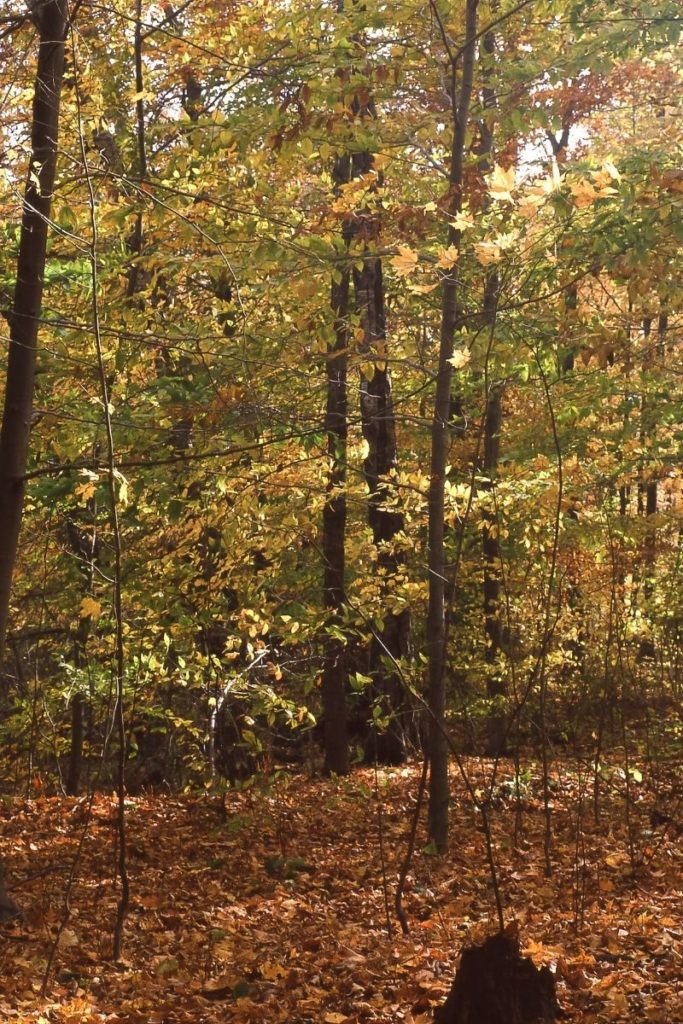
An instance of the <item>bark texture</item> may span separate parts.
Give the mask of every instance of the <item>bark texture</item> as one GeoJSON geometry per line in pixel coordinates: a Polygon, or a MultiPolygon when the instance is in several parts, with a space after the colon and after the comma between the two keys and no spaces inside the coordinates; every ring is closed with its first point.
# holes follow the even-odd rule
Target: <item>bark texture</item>
{"type": "Polygon", "coordinates": [[[26,470],[33,403],[38,329],[41,313],[48,230],[56,168],[60,99],[63,78],[66,23],[66,0],[43,0],[35,5],[34,20],[39,30],[39,50],[32,115],[31,156],[25,190],[13,306],[9,318],[10,337],[4,407],[0,437],[0,660],[4,652],[13,572],[16,559],[25,490],[24,475],[26,470]]]}
{"type": "MultiPolygon", "coordinates": [[[[428,545],[429,593],[427,623],[428,679],[428,701],[430,712],[429,745],[430,769],[429,792],[429,834],[439,853],[445,853],[448,847],[448,747],[445,734],[445,691],[444,678],[446,638],[445,610],[447,577],[444,520],[445,473],[449,447],[449,427],[453,370],[451,363],[458,320],[458,282],[457,265],[445,277],[442,289],[442,309],[436,390],[431,432],[430,484],[428,498],[428,545]]],[[[465,144],[472,91],[475,55],[478,0],[467,0],[461,85],[456,99],[456,67],[452,66],[453,131],[449,179],[449,212],[455,215],[461,210],[465,144]]],[[[460,249],[460,231],[450,227],[447,245],[460,249]]]]}
{"type": "MultiPolygon", "coordinates": [[[[334,342],[327,355],[327,392],[325,424],[327,433],[328,457],[327,497],[323,512],[323,593],[325,606],[328,611],[328,628],[324,643],[322,690],[324,729],[324,768],[326,773],[346,774],[349,770],[349,758],[346,701],[346,644],[340,629],[345,596],[346,472],[348,327],[350,272],[345,264],[331,288],[331,302],[334,318],[334,342]]],[[[342,155],[334,164],[334,181],[337,188],[350,179],[350,158],[342,155]]],[[[348,228],[344,229],[348,246],[348,228]]]]}
{"type": "Polygon", "coordinates": [[[552,1024],[561,1014],[556,998],[554,976],[548,968],[537,969],[531,960],[520,955],[518,941],[504,934],[488,937],[482,945],[464,950],[451,991],[444,1005],[436,1011],[433,1024],[552,1024]]]}
{"type": "MultiPolygon", "coordinates": [[[[384,284],[381,258],[372,254],[371,244],[376,243],[380,227],[377,214],[369,209],[360,212],[354,224],[354,241],[364,249],[362,267],[355,266],[353,275],[356,311],[359,315],[363,335],[361,350],[375,366],[373,375],[361,372],[360,403],[362,431],[368,446],[363,469],[369,492],[368,518],[377,550],[377,568],[382,587],[384,613],[381,631],[371,640],[369,672],[373,680],[372,698],[378,702],[389,726],[382,732],[373,729],[366,745],[366,760],[390,764],[402,764],[407,756],[406,741],[412,731],[409,726],[410,708],[400,675],[393,665],[408,655],[410,621],[408,608],[397,613],[386,607],[400,569],[401,558],[394,545],[395,538],[404,531],[404,519],[401,511],[393,504],[389,479],[397,464],[397,442],[390,370],[385,360],[387,339],[384,284]]],[[[373,171],[372,153],[362,152],[353,157],[353,176],[358,177],[373,171]]],[[[375,117],[374,107],[370,102],[360,114],[375,117]]]]}

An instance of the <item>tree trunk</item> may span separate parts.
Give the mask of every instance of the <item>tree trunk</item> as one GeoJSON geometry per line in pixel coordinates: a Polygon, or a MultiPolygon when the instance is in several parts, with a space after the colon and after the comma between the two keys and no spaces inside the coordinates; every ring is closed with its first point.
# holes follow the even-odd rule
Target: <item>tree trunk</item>
{"type": "MultiPolygon", "coordinates": [[[[322,543],[324,566],[323,591],[325,608],[329,611],[323,662],[322,693],[324,728],[324,769],[326,773],[346,774],[349,770],[349,759],[346,706],[346,644],[341,632],[341,615],[345,603],[346,463],[347,423],[347,356],[349,340],[348,324],[350,275],[349,267],[345,263],[331,289],[331,304],[334,316],[335,340],[328,352],[327,369],[327,395],[325,424],[327,433],[328,456],[327,498],[323,511],[323,532],[322,543]]],[[[348,156],[342,156],[335,161],[334,180],[336,188],[350,179],[350,160],[348,156]]],[[[348,244],[348,228],[344,229],[348,244]]]]}
{"type": "MultiPolygon", "coordinates": [[[[401,718],[410,713],[405,690],[393,664],[408,654],[410,621],[408,608],[396,614],[386,606],[402,560],[392,546],[396,536],[404,530],[404,518],[400,511],[391,507],[391,489],[387,479],[397,464],[397,445],[390,372],[387,363],[382,360],[386,343],[385,294],[381,260],[366,249],[361,269],[354,268],[355,303],[363,333],[360,349],[376,364],[373,377],[361,371],[360,404],[362,432],[369,448],[364,463],[364,476],[369,489],[368,518],[377,550],[377,566],[382,589],[383,621],[381,632],[371,640],[369,673],[373,680],[372,698],[380,702],[382,717],[389,720],[386,729],[380,733],[374,728],[365,749],[366,759],[388,764],[400,764],[406,760],[406,731],[401,718]]],[[[354,234],[357,238],[362,230],[365,241],[376,241],[379,230],[378,217],[369,210],[354,223],[354,234]]],[[[372,154],[363,152],[353,157],[352,178],[366,174],[374,167],[372,154]]],[[[374,108],[371,101],[361,112],[374,117],[374,108]]]]}
{"type": "MultiPolygon", "coordinates": [[[[393,541],[404,529],[403,514],[391,507],[391,494],[387,479],[397,463],[396,431],[389,369],[385,363],[376,366],[373,377],[362,374],[360,400],[363,435],[368,445],[368,453],[364,463],[364,474],[369,490],[368,518],[377,550],[377,563],[382,589],[384,618],[381,633],[372,641],[370,655],[370,674],[373,679],[374,696],[381,700],[383,716],[388,716],[389,724],[381,736],[374,733],[366,753],[369,759],[376,758],[383,763],[398,764],[406,760],[405,732],[399,715],[408,710],[400,677],[387,661],[398,661],[407,655],[409,635],[409,612],[407,608],[397,614],[385,607],[400,566],[400,557],[392,547],[393,541]]],[[[364,333],[364,343],[373,354],[382,349],[386,340],[382,267],[380,258],[365,258],[362,270],[354,272],[356,303],[364,333]]]]}
{"type": "Polygon", "coordinates": [[[71,796],[77,796],[80,790],[83,762],[84,728],[84,712],[86,700],[85,695],[79,691],[71,699],[71,729],[70,748],[66,789],[67,794],[71,796]]]}
{"type": "MultiPolygon", "coordinates": [[[[643,464],[638,496],[639,514],[644,515],[646,525],[642,549],[643,594],[646,616],[650,618],[650,607],[653,595],[657,540],[653,519],[658,510],[658,489],[657,470],[643,464]]],[[[658,360],[664,352],[667,317],[661,313],[658,320],[657,341],[654,349],[650,318],[643,320],[644,341],[646,346],[643,361],[643,377],[654,374],[657,370],[658,360]]],[[[651,398],[643,395],[641,402],[641,444],[644,449],[655,450],[657,426],[657,414],[651,398]]],[[[646,636],[641,639],[639,650],[639,659],[654,658],[656,651],[653,636],[646,636]]],[[[647,388],[649,382],[645,378],[642,385],[647,388]]]]}
{"type": "MultiPolygon", "coordinates": [[[[436,392],[431,432],[430,482],[428,498],[428,543],[429,593],[427,623],[428,683],[428,700],[430,712],[429,746],[430,768],[429,797],[429,833],[438,853],[446,853],[448,846],[448,813],[449,793],[448,770],[448,747],[445,734],[445,688],[444,675],[446,652],[445,604],[447,571],[444,538],[444,510],[445,476],[449,445],[449,425],[453,369],[451,363],[458,320],[458,282],[457,264],[444,278],[436,392]]],[[[456,66],[451,65],[451,92],[453,108],[453,131],[449,180],[449,214],[454,216],[462,209],[462,190],[465,143],[473,81],[478,0],[467,0],[461,86],[456,108],[456,66]]],[[[460,248],[460,231],[450,227],[446,244],[460,248]]]]}
{"type": "MultiPolygon", "coordinates": [[[[500,664],[503,642],[503,627],[500,604],[501,576],[501,555],[496,508],[493,504],[487,508],[482,533],[482,545],[484,565],[483,597],[486,641],[485,659],[487,695],[494,703],[487,717],[487,753],[494,757],[503,753],[506,734],[506,717],[496,702],[496,698],[504,697],[507,688],[500,664]]],[[[503,383],[491,382],[488,356],[485,369],[484,476],[483,490],[491,492],[498,465],[502,419],[503,383]]],[[[482,107],[486,115],[495,112],[497,105],[496,94],[490,83],[495,53],[495,33],[491,30],[483,36],[482,49],[485,61],[483,68],[482,107]]],[[[491,343],[495,329],[500,282],[496,269],[488,271],[484,289],[483,322],[488,326],[491,343]]],[[[480,122],[480,170],[483,176],[493,170],[494,129],[490,118],[484,116],[480,122]]],[[[490,202],[487,195],[484,201],[484,209],[488,208],[490,202]]]]}
{"type": "MultiPolygon", "coordinates": [[[[63,75],[66,26],[66,0],[41,0],[34,5],[33,16],[39,32],[39,49],[32,111],[31,156],[25,190],[14,296],[9,321],[9,345],[2,426],[0,430],[0,663],[5,651],[12,581],[21,524],[25,487],[24,476],[26,469],[33,402],[39,318],[41,313],[48,230],[56,168],[60,100],[63,75]]],[[[16,904],[6,893],[3,880],[4,870],[0,863],[0,920],[18,913],[16,904]]]]}
{"type": "MultiPolygon", "coordinates": [[[[498,756],[504,752],[506,729],[506,716],[495,704],[496,699],[504,696],[506,692],[506,682],[501,672],[500,661],[503,644],[503,630],[500,605],[501,573],[501,558],[497,518],[494,510],[488,509],[482,533],[484,564],[484,583],[483,588],[486,642],[485,660],[487,668],[487,695],[495,703],[487,718],[487,753],[491,756],[498,756]]],[[[499,440],[502,421],[502,387],[494,384],[489,390],[486,407],[484,434],[484,471],[487,481],[483,486],[489,492],[492,488],[492,482],[497,470],[499,455],[499,440]]]]}
{"type": "Polygon", "coordinates": [[[39,31],[38,61],[32,112],[31,157],[25,191],[13,305],[9,318],[10,337],[3,418],[0,436],[0,660],[4,652],[12,580],[21,523],[25,486],[23,478],[26,470],[33,401],[38,327],[41,312],[48,228],[56,168],[60,99],[63,73],[66,24],[66,0],[41,0],[33,6],[33,17],[39,31]]]}

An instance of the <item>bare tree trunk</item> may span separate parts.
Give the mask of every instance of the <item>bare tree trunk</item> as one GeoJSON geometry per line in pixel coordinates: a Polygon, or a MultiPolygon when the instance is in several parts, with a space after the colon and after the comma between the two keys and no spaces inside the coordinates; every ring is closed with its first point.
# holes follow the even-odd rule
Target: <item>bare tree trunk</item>
{"type": "MultiPolygon", "coordinates": [[[[501,671],[500,661],[503,645],[503,627],[500,604],[501,578],[501,553],[496,509],[494,504],[487,509],[482,532],[482,546],[484,565],[483,595],[486,641],[485,659],[487,695],[495,703],[487,718],[487,751],[492,757],[503,753],[506,733],[506,717],[494,701],[506,694],[506,683],[501,671]]],[[[488,355],[485,370],[484,473],[485,480],[481,489],[492,493],[498,466],[502,417],[503,382],[491,381],[488,355]]],[[[496,94],[491,82],[495,52],[495,32],[487,31],[482,38],[482,56],[484,60],[482,71],[483,84],[481,93],[484,116],[479,123],[480,139],[480,171],[483,176],[493,170],[494,127],[491,118],[497,107],[496,94]]],[[[489,328],[491,343],[495,329],[500,282],[497,270],[491,269],[487,275],[484,290],[483,321],[489,328]]],[[[485,210],[490,204],[488,197],[484,201],[485,210]]]]}
{"type": "MultiPolygon", "coordinates": [[[[366,747],[366,758],[389,764],[403,763],[406,758],[406,731],[400,717],[408,711],[405,689],[393,665],[408,654],[410,623],[408,608],[396,614],[386,606],[402,560],[391,545],[397,535],[404,530],[404,519],[401,511],[391,506],[391,489],[387,479],[397,464],[397,445],[390,370],[382,358],[386,345],[385,295],[381,258],[372,255],[366,250],[361,269],[354,268],[355,303],[363,332],[362,349],[376,365],[373,377],[361,372],[360,401],[362,432],[368,446],[363,472],[369,489],[368,518],[377,550],[377,565],[382,588],[383,622],[381,630],[371,641],[369,670],[373,681],[373,698],[380,701],[388,725],[382,734],[374,730],[366,747]]],[[[379,225],[377,216],[369,211],[359,222],[366,241],[376,241],[379,225]]],[[[372,154],[363,152],[354,156],[352,172],[353,178],[367,173],[374,167],[372,154]]],[[[370,117],[375,115],[371,102],[364,109],[370,117]]],[[[354,235],[360,234],[356,223],[354,235]]]]}
{"type": "MultiPolygon", "coordinates": [[[[335,340],[328,353],[327,370],[327,397],[325,422],[328,442],[328,461],[327,498],[323,511],[323,535],[322,542],[324,566],[323,591],[324,603],[329,612],[323,663],[322,694],[323,703],[325,768],[326,773],[346,774],[349,770],[349,759],[346,706],[346,644],[340,633],[342,611],[345,603],[346,463],[347,423],[347,372],[349,335],[348,327],[350,271],[346,262],[331,286],[331,304],[334,316],[335,340]]],[[[351,165],[349,156],[341,156],[336,161],[333,174],[336,188],[349,179],[351,165]]]]}
{"type": "Polygon", "coordinates": [[[38,327],[41,312],[48,229],[56,167],[60,99],[63,75],[66,22],[66,0],[41,0],[33,5],[33,17],[39,31],[38,61],[32,112],[31,157],[25,191],[13,305],[9,318],[10,340],[7,369],[4,409],[0,437],[0,660],[4,654],[12,579],[21,524],[25,486],[23,478],[26,470],[33,401],[38,327]]]}
{"type": "Polygon", "coordinates": [[[71,726],[70,747],[66,791],[68,795],[75,796],[79,794],[81,781],[83,762],[84,730],[84,713],[86,698],[84,693],[77,691],[71,699],[71,726]]]}
{"type": "MultiPolygon", "coordinates": [[[[447,273],[443,283],[441,325],[436,390],[431,435],[430,483],[428,497],[429,595],[427,625],[428,679],[428,700],[430,711],[429,745],[430,767],[429,796],[429,833],[437,852],[447,852],[449,811],[448,748],[445,733],[445,686],[446,630],[445,619],[446,573],[444,518],[445,475],[449,445],[449,426],[453,369],[451,363],[458,320],[458,280],[457,265],[447,273]]],[[[465,144],[473,82],[478,0],[467,0],[463,52],[462,76],[459,94],[456,99],[456,61],[451,57],[451,86],[453,129],[449,179],[449,213],[454,216],[461,210],[465,144]]],[[[447,244],[460,248],[461,232],[451,226],[447,244]]]]}
{"type": "MultiPolygon", "coordinates": [[[[147,175],[146,136],[144,106],[143,39],[142,12],[141,0],[136,0],[134,39],[134,53],[136,100],[137,175],[140,182],[144,181],[147,175]]],[[[127,299],[132,300],[139,288],[140,268],[139,261],[143,246],[143,223],[142,210],[140,209],[136,216],[134,228],[128,240],[128,246],[133,258],[129,267],[126,290],[127,299]]]]}
{"type": "MultiPolygon", "coordinates": [[[[391,494],[387,479],[397,463],[396,431],[389,368],[385,365],[376,365],[373,377],[362,376],[360,401],[363,434],[368,446],[368,453],[364,463],[364,473],[369,489],[368,519],[373,533],[373,540],[378,549],[377,561],[382,587],[384,607],[400,567],[400,558],[392,548],[392,541],[405,528],[402,512],[391,507],[391,494]]],[[[395,669],[385,667],[385,660],[398,661],[407,654],[410,624],[408,609],[396,613],[385,607],[381,634],[371,642],[370,669],[375,695],[383,702],[383,711],[389,718],[389,724],[383,735],[373,735],[372,749],[368,748],[368,755],[384,763],[399,764],[406,759],[405,734],[399,716],[406,709],[404,689],[395,669]]],[[[357,308],[360,312],[366,345],[374,352],[382,348],[386,339],[382,267],[380,258],[365,258],[362,270],[354,272],[357,308]]]]}
{"type": "MultiPolygon", "coordinates": [[[[48,228],[56,168],[60,100],[63,75],[66,26],[66,0],[42,0],[33,7],[33,17],[39,32],[39,50],[32,111],[31,156],[25,190],[13,306],[9,318],[10,337],[2,425],[0,432],[0,663],[5,650],[12,580],[21,525],[25,487],[24,476],[26,469],[33,402],[39,318],[41,313],[48,228]]],[[[19,911],[4,889],[4,868],[0,862],[0,920],[19,911]]]]}

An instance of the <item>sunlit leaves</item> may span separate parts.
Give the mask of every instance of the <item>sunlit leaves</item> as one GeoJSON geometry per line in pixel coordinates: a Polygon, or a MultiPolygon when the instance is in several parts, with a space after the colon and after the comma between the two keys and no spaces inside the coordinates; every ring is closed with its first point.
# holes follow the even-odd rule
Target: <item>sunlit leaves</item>
{"type": "Polygon", "coordinates": [[[459,349],[454,352],[453,356],[449,359],[449,363],[457,370],[461,369],[470,363],[471,355],[469,349],[459,349]]]}
{"type": "Polygon", "coordinates": [[[451,245],[446,248],[440,249],[437,253],[437,258],[436,265],[439,269],[450,270],[458,260],[460,255],[458,248],[453,245],[451,245]]]}
{"type": "Polygon", "coordinates": [[[492,173],[488,180],[489,193],[494,200],[513,202],[513,195],[516,185],[516,171],[514,165],[506,169],[496,164],[492,173]]]}
{"type": "Polygon", "coordinates": [[[399,277],[408,277],[416,269],[419,259],[419,254],[414,250],[407,246],[399,246],[399,253],[391,258],[390,262],[399,277]]]}
{"type": "Polygon", "coordinates": [[[99,601],[86,595],[81,601],[79,609],[80,618],[98,618],[101,610],[101,605],[99,601]]]}
{"type": "Polygon", "coordinates": [[[485,240],[474,244],[474,252],[477,262],[483,266],[487,266],[497,263],[501,258],[501,248],[499,244],[494,241],[485,240]]]}

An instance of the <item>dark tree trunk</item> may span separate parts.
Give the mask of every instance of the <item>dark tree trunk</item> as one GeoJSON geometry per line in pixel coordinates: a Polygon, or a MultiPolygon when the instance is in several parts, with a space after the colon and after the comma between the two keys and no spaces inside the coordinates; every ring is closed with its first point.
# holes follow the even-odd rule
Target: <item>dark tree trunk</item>
{"type": "Polygon", "coordinates": [[[66,788],[67,795],[77,796],[80,790],[83,761],[84,731],[84,712],[86,700],[85,695],[81,692],[76,692],[72,698],[71,703],[71,740],[66,788]]]}
{"type": "MultiPolygon", "coordinates": [[[[364,470],[370,492],[368,515],[378,553],[377,560],[383,595],[383,624],[381,632],[371,645],[370,672],[374,682],[374,695],[381,700],[383,715],[389,718],[388,728],[381,734],[373,733],[367,755],[386,764],[401,764],[407,756],[405,741],[408,732],[402,719],[410,710],[400,678],[393,664],[408,654],[410,631],[410,612],[407,608],[395,614],[387,605],[401,560],[392,543],[404,526],[402,513],[392,507],[391,489],[387,479],[396,466],[396,433],[389,368],[378,360],[373,378],[362,375],[360,381],[360,414],[363,434],[369,445],[364,470]]],[[[383,348],[386,340],[382,263],[379,258],[366,258],[361,270],[354,272],[356,303],[367,346],[373,354],[383,348]]]]}
{"type": "Polygon", "coordinates": [[[48,229],[56,169],[60,98],[63,76],[66,23],[66,0],[40,0],[34,6],[34,19],[39,31],[38,62],[32,111],[31,158],[25,191],[13,307],[9,319],[10,338],[4,408],[0,438],[0,659],[4,651],[12,581],[21,524],[25,488],[24,477],[27,461],[33,401],[38,327],[41,312],[48,229]]]}
{"type": "MultiPolygon", "coordinates": [[[[366,747],[366,759],[389,764],[402,764],[407,757],[406,740],[411,731],[406,725],[410,710],[400,676],[394,665],[408,654],[410,623],[408,609],[395,613],[386,607],[402,560],[393,547],[393,540],[405,529],[402,512],[392,506],[391,488],[388,479],[397,464],[396,429],[389,368],[382,358],[386,342],[385,297],[381,258],[366,254],[361,269],[353,269],[356,307],[363,332],[362,349],[376,365],[373,377],[361,372],[360,399],[362,429],[368,448],[363,472],[369,489],[368,517],[377,550],[377,565],[382,587],[384,617],[381,631],[371,640],[369,673],[373,680],[372,698],[380,702],[383,718],[388,719],[388,727],[380,733],[373,729],[366,747]]],[[[354,176],[365,173],[372,168],[372,154],[362,153],[354,158],[354,176]]],[[[379,229],[377,219],[370,214],[362,222],[365,234],[375,240],[379,229]]]]}
{"type": "MultiPolygon", "coordinates": [[[[458,320],[458,282],[457,265],[445,277],[442,289],[442,309],[437,378],[431,434],[430,484],[428,498],[428,544],[429,592],[427,624],[428,682],[428,701],[430,712],[429,747],[430,769],[429,792],[429,834],[438,852],[445,853],[448,846],[449,792],[448,769],[448,746],[445,734],[445,693],[444,674],[446,651],[446,625],[445,620],[446,570],[444,519],[445,476],[449,446],[449,427],[453,370],[451,363],[458,320]]],[[[467,0],[461,86],[459,95],[456,100],[456,67],[451,66],[453,129],[449,179],[449,213],[454,216],[461,210],[465,144],[473,82],[478,0],[467,0]]],[[[447,244],[460,248],[460,232],[451,226],[447,244]]]]}
{"type": "MultiPolygon", "coordinates": [[[[143,39],[142,8],[141,0],[136,0],[134,42],[135,85],[137,94],[136,107],[137,176],[141,183],[147,175],[146,136],[144,104],[143,39]]],[[[126,298],[132,301],[140,286],[141,269],[140,264],[140,257],[142,253],[144,236],[142,210],[140,209],[136,216],[134,228],[128,240],[128,247],[133,257],[128,272],[126,291],[126,298]]]]}
{"type": "MultiPolygon", "coordinates": [[[[21,526],[34,390],[38,328],[42,305],[48,229],[56,170],[59,112],[63,74],[66,25],[66,0],[40,0],[34,5],[33,18],[39,32],[39,50],[32,111],[31,156],[25,190],[13,306],[9,318],[9,347],[2,426],[0,432],[0,662],[5,650],[12,580],[21,526]]],[[[15,902],[5,893],[4,870],[0,862],[0,920],[18,913],[15,902]]]]}
{"type": "MultiPolygon", "coordinates": [[[[645,516],[646,525],[642,550],[643,593],[647,615],[653,595],[657,540],[653,519],[658,510],[658,488],[657,471],[650,467],[643,466],[643,471],[639,488],[639,513],[645,516]]],[[[643,323],[644,340],[646,347],[643,360],[643,373],[645,377],[656,372],[659,358],[664,354],[667,317],[661,313],[658,320],[657,340],[656,347],[652,348],[651,321],[647,318],[643,323]]],[[[642,397],[641,404],[641,442],[644,450],[655,450],[657,426],[657,414],[651,398],[642,397]]],[[[642,637],[639,650],[639,658],[654,658],[656,651],[653,637],[642,637]]],[[[648,381],[644,380],[644,387],[648,386],[648,381]]]]}
{"type": "MultiPolygon", "coordinates": [[[[325,606],[328,611],[328,629],[326,633],[323,663],[322,690],[324,728],[324,768],[326,773],[346,774],[349,770],[349,759],[346,704],[346,643],[341,633],[343,608],[345,603],[346,463],[347,423],[347,371],[349,335],[348,326],[350,275],[349,267],[345,263],[332,285],[331,302],[334,318],[335,341],[328,352],[327,369],[327,396],[325,424],[327,433],[328,456],[327,498],[323,511],[323,593],[325,606]]],[[[335,162],[334,179],[336,188],[350,179],[350,159],[343,155],[335,162]]]]}

